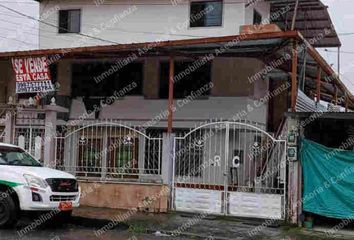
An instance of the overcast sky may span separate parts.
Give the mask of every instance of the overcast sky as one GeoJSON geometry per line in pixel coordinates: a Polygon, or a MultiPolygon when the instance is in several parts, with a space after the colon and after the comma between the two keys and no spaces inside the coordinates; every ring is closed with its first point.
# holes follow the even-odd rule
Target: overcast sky
{"type": "MultiPolygon", "coordinates": [[[[2,8],[0,8],[0,27],[1,31],[0,38],[0,51],[13,51],[18,50],[33,49],[38,47],[38,27],[37,22],[23,17],[2,8]]],[[[336,29],[338,33],[343,33],[354,32],[354,0],[321,0],[329,6],[329,10],[336,29]]],[[[342,80],[347,86],[354,94],[354,82],[352,78],[354,75],[354,34],[352,35],[341,35],[340,38],[342,42],[341,67],[342,80]],[[351,53],[344,53],[346,52],[353,52],[351,53]]],[[[2,4],[20,11],[25,14],[38,18],[38,2],[31,0],[0,0],[0,4],[2,4]]],[[[337,71],[337,48],[332,48],[327,51],[321,50],[320,51],[330,64],[333,64],[333,68],[337,71]]]]}
{"type": "MultiPolygon", "coordinates": [[[[354,0],[321,0],[330,7],[329,9],[333,22],[338,34],[345,33],[354,33],[354,0]]],[[[350,35],[341,35],[340,38],[342,45],[341,51],[344,51],[341,55],[341,80],[345,83],[352,93],[354,93],[354,82],[353,78],[354,74],[354,34],[350,35]],[[352,52],[350,53],[343,53],[345,52],[352,52]]],[[[333,49],[328,48],[328,52],[322,51],[321,50],[322,55],[327,59],[328,63],[333,64],[333,68],[337,71],[337,49],[333,48],[333,49]],[[333,52],[329,52],[330,51],[335,51],[333,52]]]]}

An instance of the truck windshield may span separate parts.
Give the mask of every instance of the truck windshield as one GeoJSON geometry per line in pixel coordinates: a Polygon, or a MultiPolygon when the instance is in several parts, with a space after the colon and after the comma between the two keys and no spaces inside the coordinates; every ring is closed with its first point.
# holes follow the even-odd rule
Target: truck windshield
{"type": "Polygon", "coordinates": [[[42,165],[29,154],[25,151],[19,148],[11,147],[0,147],[0,165],[22,166],[24,166],[41,167],[42,165]]]}

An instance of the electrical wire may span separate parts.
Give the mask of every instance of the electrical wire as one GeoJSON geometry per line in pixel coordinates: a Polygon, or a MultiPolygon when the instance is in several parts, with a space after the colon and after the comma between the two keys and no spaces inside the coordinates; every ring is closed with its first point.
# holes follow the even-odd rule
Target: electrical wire
{"type": "MultiPolygon", "coordinates": [[[[4,8],[8,10],[23,16],[27,18],[35,20],[44,24],[55,28],[58,29],[66,30],[67,29],[51,24],[46,22],[39,19],[37,19],[33,17],[22,13],[18,11],[0,4],[0,7],[4,8]]],[[[120,43],[104,39],[81,33],[75,33],[77,34],[86,37],[91,38],[93,39],[102,41],[113,44],[120,44],[120,43]]]]}
{"type": "Polygon", "coordinates": [[[24,44],[36,46],[37,48],[39,47],[35,44],[31,43],[16,39],[12,38],[4,37],[5,36],[0,36],[0,38],[10,40],[16,41],[24,44]]]}
{"type": "MultiPolygon", "coordinates": [[[[340,53],[349,54],[354,54],[354,52],[350,51],[344,51],[340,50],[340,53]]],[[[339,52],[335,51],[325,49],[324,51],[326,52],[333,53],[337,53],[339,52]]]]}
{"type": "MultiPolygon", "coordinates": [[[[175,4],[171,1],[167,3],[133,3],[135,4],[129,3],[104,3],[106,2],[101,3],[92,1],[92,3],[84,2],[65,3],[65,4],[70,5],[87,5],[102,6],[100,5],[107,6],[122,5],[126,6],[130,5],[145,6],[152,6],[150,5],[159,6],[165,6],[184,5],[188,5],[191,3],[188,1],[184,1],[176,0],[175,3],[175,4]]],[[[238,0],[240,1],[236,1],[224,2],[224,4],[240,4],[247,3],[250,1],[244,0],[238,0]]],[[[0,3],[14,3],[14,2],[6,1],[0,1],[0,3]]],[[[24,3],[33,4],[37,4],[39,3],[23,2],[16,2],[17,3],[24,3]]]]}

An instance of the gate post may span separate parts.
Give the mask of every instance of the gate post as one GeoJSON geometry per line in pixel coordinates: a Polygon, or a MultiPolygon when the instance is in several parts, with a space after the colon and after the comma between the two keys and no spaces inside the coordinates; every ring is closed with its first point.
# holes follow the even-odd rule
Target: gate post
{"type": "Polygon", "coordinates": [[[162,154],[162,163],[161,170],[162,180],[164,185],[168,185],[169,189],[169,201],[168,208],[172,210],[173,204],[173,188],[174,170],[175,148],[174,144],[175,138],[175,134],[171,133],[163,133],[163,142],[162,147],[163,145],[162,154]]]}
{"type": "MultiPolygon", "coordinates": [[[[299,219],[300,221],[300,217],[302,210],[302,195],[301,190],[302,186],[301,173],[301,164],[298,155],[296,161],[289,161],[289,169],[288,192],[288,212],[289,212],[288,216],[291,223],[296,224],[300,224],[299,219]]],[[[296,134],[298,134],[299,120],[295,118],[290,118],[288,125],[288,135],[292,131],[296,131],[296,134]]]]}
{"type": "Polygon", "coordinates": [[[56,148],[55,150],[56,141],[55,143],[56,138],[57,118],[57,113],[60,112],[68,112],[68,109],[59,106],[53,105],[48,105],[44,107],[45,113],[45,137],[43,141],[44,151],[44,165],[48,167],[55,167],[56,160],[55,158],[55,154],[56,148]]]}
{"type": "Polygon", "coordinates": [[[162,140],[163,142],[162,147],[163,145],[162,152],[162,161],[161,172],[163,184],[166,184],[171,185],[172,183],[173,175],[173,171],[174,151],[174,140],[175,134],[163,133],[163,137],[162,140]]]}
{"type": "Polygon", "coordinates": [[[5,122],[5,131],[4,142],[7,143],[11,144],[12,142],[12,135],[14,126],[14,122],[13,113],[11,111],[7,111],[6,113],[5,122]]]}

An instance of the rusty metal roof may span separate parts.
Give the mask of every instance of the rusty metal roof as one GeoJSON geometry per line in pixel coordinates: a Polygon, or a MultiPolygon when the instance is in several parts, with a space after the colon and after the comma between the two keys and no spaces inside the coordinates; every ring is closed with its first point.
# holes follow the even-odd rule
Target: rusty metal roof
{"type": "MultiPolygon", "coordinates": [[[[292,40],[296,40],[302,45],[306,46],[308,57],[306,75],[309,79],[306,83],[307,88],[314,88],[314,80],[316,76],[314,68],[318,66],[322,68],[322,81],[325,81],[326,76],[330,76],[330,82],[322,85],[323,92],[334,93],[334,86],[339,87],[338,96],[348,95],[351,102],[350,106],[354,108],[354,97],[346,87],[340,80],[331,67],[321,56],[311,44],[307,42],[303,36],[297,31],[288,31],[283,32],[258,33],[239,35],[194,39],[153,42],[124,44],[97,46],[71,48],[47,49],[25,51],[7,52],[0,52],[0,60],[8,60],[15,57],[30,57],[47,55],[51,59],[56,59],[69,58],[73,59],[100,58],[121,58],[128,57],[134,54],[138,57],[159,56],[180,56],[194,58],[199,58],[211,54],[217,57],[254,57],[263,59],[267,56],[271,59],[277,59],[286,52],[292,52],[289,49],[292,40]]],[[[286,61],[279,67],[287,72],[291,72],[290,62],[286,61]]],[[[300,55],[299,61],[300,65],[302,61],[300,55]]]]}
{"type": "MultiPolygon", "coordinates": [[[[312,46],[316,47],[340,47],[341,43],[339,38],[334,27],[330,16],[328,11],[328,7],[319,0],[299,0],[298,10],[296,15],[296,19],[295,30],[300,31],[305,38],[309,41],[312,39],[317,39],[312,46]],[[325,34],[322,38],[321,34],[325,34]],[[325,33],[325,28],[327,30],[325,33]]],[[[266,0],[271,3],[271,22],[277,24],[281,29],[286,31],[291,29],[292,20],[296,3],[296,0],[266,0]],[[283,14],[279,17],[275,17],[284,10],[288,10],[283,14]]]]}

